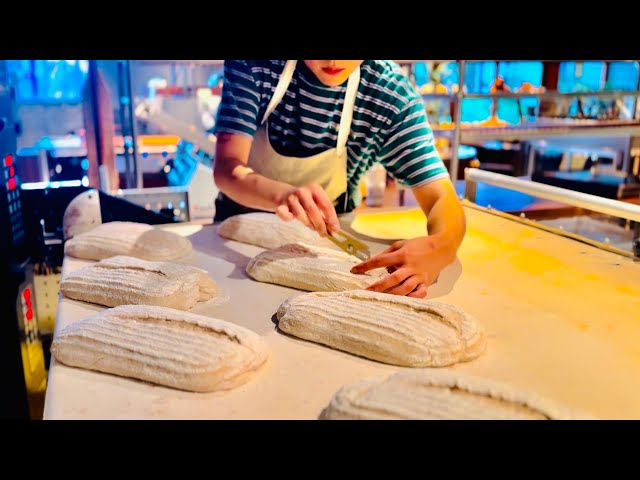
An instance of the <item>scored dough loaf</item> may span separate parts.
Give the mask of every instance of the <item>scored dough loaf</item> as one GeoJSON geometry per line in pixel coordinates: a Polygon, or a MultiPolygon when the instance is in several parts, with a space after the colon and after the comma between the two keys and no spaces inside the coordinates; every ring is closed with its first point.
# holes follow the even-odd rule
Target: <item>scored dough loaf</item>
{"type": "Polygon", "coordinates": [[[61,281],[60,290],[66,297],[87,302],[113,307],[126,304],[137,305],[141,304],[161,306],[183,310],[189,310],[199,301],[207,301],[219,295],[218,287],[205,271],[192,266],[167,262],[151,262],[127,256],[115,256],[75,271],[65,276],[61,281]]]}
{"type": "Polygon", "coordinates": [[[221,237],[269,249],[274,249],[290,243],[298,242],[315,245],[329,245],[328,241],[324,239],[317,233],[296,220],[286,222],[282,220],[275,214],[264,212],[254,212],[230,217],[219,224],[218,233],[221,237]]]}
{"type": "Polygon", "coordinates": [[[247,382],[267,359],[269,355],[267,346],[257,334],[243,327],[221,320],[163,307],[126,305],[106,310],[84,320],[71,324],[60,332],[53,341],[51,351],[56,360],[65,365],[138,379],[157,384],[188,391],[205,392],[230,389],[247,382]]]}
{"type": "Polygon", "coordinates": [[[379,420],[388,419],[432,420],[482,420],[523,420],[546,419],[560,420],[577,419],[592,419],[591,415],[556,403],[535,393],[524,391],[496,381],[451,370],[431,369],[401,371],[383,380],[364,380],[342,387],[332,398],[329,405],[321,412],[320,419],[332,420],[345,419],[379,420]]]}
{"type": "Polygon", "coordinates": [[[308,291],[338,291],[354,289],[364,289],[387,275],[386,270],[382,269],[373,270],[363,274],[353,274],[349,270],[361,261],[343,251],[299,243],[285,245],[277,249],[265,251],[255,256],[248,264],[246,270],[249,275],[254,279],[261,282],[272,283],[308,291]]]}
{"type": "Polygon", "coordinates": [[[308,293],[291,297],[283,302],[277,312],[278,326],[285,333],[357,355],[389,364],[411,367],[445,366],[474,359],[484,352],[486,345],[484,329],[470,316],[455,306],[432,301],[362,290],[353,291],[308,293]]]}
{"type": "Polygon", "coordinates": [[[168,261],[184,258],[192,252],[192,245],[190,240],[175,233],[156,228],[151,225],[131,222],[111,222],[102,224],[87,232],[74,236],[65,243],[65,254],[77,258],[92,260],[100,260],[117,255],[127,255],[146,260],[168,261]]]}

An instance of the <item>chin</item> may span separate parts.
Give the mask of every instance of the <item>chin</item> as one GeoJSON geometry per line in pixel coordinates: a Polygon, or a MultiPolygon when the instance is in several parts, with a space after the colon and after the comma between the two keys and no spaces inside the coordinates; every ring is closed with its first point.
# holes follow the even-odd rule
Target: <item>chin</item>
{"type": "Polygon", "coordinates": [[[332,77],[328,77],[323,76],[320,80],[324,85],[329,86],[338,86],[343,84],[348,78],[348,76],[332,77]]]}

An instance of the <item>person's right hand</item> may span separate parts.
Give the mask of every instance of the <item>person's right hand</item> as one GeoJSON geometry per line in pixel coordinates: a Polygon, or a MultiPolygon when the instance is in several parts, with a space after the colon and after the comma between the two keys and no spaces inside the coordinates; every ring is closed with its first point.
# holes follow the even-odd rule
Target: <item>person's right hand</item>
{"type": "Polygon", "coordinates": [[[340,226],[335,209],[326,192],[322,187],[316,184],[310,184],[305,186],[294,188],[286,192],[280,197],[275,211],[280,218],[286,221],[297,219],[305,225],[313,230],[317,231],[321,236],[326,237],[328,233],[339,232],[340,226]]]}

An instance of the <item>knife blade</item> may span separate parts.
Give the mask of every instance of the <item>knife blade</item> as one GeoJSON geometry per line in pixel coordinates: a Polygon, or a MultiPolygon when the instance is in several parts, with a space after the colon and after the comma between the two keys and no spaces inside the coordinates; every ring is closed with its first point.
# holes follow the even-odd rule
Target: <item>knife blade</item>
{"type": "Polygon", "coordinates": [[[347,253],[354,256],[363,261],[369,258],[371,254],[367,245],[342,231],[340,231],[333,234],[329,234],[327,238],[347,253]]]}

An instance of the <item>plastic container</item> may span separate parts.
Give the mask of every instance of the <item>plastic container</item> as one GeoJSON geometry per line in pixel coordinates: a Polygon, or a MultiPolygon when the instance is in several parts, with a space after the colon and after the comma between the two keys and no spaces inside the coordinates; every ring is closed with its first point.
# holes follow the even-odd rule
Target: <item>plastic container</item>
{"type": "Polygon", "coordinates": [[[373,165],[367,174],[367,192],[366,205],[368,206],[375,207],[382,206],[384,202],[384,195],[386,187],[386,182],[387,172],[383,165],[378,163],[373,165]]]}

